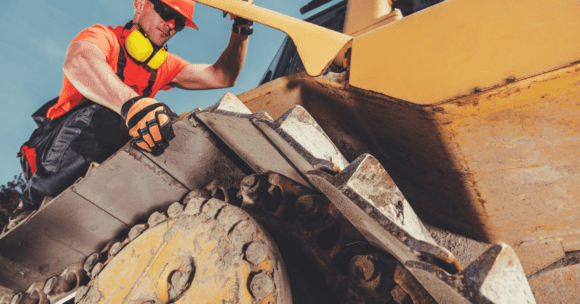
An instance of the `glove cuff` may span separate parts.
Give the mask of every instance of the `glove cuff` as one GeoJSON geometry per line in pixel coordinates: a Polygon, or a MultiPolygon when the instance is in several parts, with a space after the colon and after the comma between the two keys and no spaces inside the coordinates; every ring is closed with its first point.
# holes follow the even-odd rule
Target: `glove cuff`
{"type": "Polygon", "coordinates": [[[121,116],[125,121],[127,120],[127,116],[130,109],[135,103],[141,99],[146,98],[143,96],[137,96],[130,99],[123,104],[121,108],[121,116]]]}

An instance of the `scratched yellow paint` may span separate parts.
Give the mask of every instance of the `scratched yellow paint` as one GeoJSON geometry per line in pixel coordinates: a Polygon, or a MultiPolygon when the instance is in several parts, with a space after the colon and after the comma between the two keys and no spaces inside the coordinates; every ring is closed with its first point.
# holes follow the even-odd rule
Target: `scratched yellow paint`
{"type": "Polygon", "coordinates": [[[145,231],[142,235],[130,243],[108,264],[100,275],[98,289],[103,297],[99,303],[142,303],[153,300],[157,303],[169,303],[168,282],[170,275],[177,270],[183,270],[187,263],[193,263],[194,275],[191,285],[176,303],[216,303],[224,300],[237,299],[242,303],[250,303],[253,299],[247,287],[251,270],[266,270],[271,272],[269,259],[257,267],[250,267],[249,263],[243,259],[243,252],[236,254],[232,244],[226,241],[226,233],[213,222],[209,223],[199,220],[185,219],[181,218],[180,221],[168,221],[145,231]],[[233,263],[224,263],[220,261],[228,251],[232,252],[233,263]]]}
{"type": "Polygon", "coordinates": [[[122,303],[156,254],[156,251],[162,247],[164,233],[171,222],[166,222],[147,230],[147,238],[138,238],[131,242],[128,247],[124,248],[103,270],[99,275],[98,285],[97,287],[102,296],[100,303],[122,303]]]}

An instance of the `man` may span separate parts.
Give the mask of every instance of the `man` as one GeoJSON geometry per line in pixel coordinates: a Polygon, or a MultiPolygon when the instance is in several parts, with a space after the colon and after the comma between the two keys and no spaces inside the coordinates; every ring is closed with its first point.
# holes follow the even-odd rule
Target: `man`
{"type": "Polygon", "coordinates": [[[173,112],[153,98],[160,89],[167,90],[174,87],[191,90],[223,88],[234,85],[244,62],[252,22],[241,18],[235,18],[229,45],[214,64],[191,64],[172,54],[167,53],[165,45],[174,35],[185,27],[198,28],[193,22],[194,1],[190,0],[134,0],[135,12],[133,19],[124,26],[110,27],[95,25],[82,31],[68,47],[63,67],[64,78],[60,96],[43,107],[33,115],[39,127],[21,149],[21,161],[29,179],[27,187],[23,193],[21,206],[11,215],[9,229],[25,218],[38,208],[45,197],[55,197],[86,172],[91,162],[102,162],[133,138],[138,147],[155,155],[161,154],[174,136],[170,117],[173,112]]]}

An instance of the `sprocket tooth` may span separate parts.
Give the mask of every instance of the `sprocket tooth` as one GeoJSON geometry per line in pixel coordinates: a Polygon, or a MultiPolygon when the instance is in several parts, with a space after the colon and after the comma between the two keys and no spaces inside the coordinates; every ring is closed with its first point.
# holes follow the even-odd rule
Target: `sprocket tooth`
{"type": "Polygon", "coordinates": [[[129,239],[132,240],[136,239],[139,235],[140,235],[149,227],[148,224],[139,224],[132,227],[128,234],[129,239]]]}
{"type": "Polygon", "coordinates": [[[80,302],[84,297],[89,289],[89,287],[87,286],[82,286],[78,288],[75,295],[75,304],[80,302]]]}
{"type": "Polygon", "coordinates": [[[209,199],[201,197],[194,196],[190,197],[186,197],[185,203],[186,205],[185,209],[183,213],[186,215],[190,216],[194,216],[198,215],[201,211],[201,206],[209,199]]]}
{"type": "Polygon", "coordinates": [[[159,212],[155,211],[157,212],[152,213],[150,217],[149,218],[147,223],[149,227],[153,227],[161,223],[166,221],[168,219],[166,215],[163,213],[159,212]]]}
{"type": "Polygon", "coordinates": [[[116,242],[111,248],[109,251],[109,257],[112,257],[117,255],[123,248],[123,243],[121,242],[116,242]]]}
{"type": "Polygon", "coordinates": [[[93,267],[93,268],[91,272],[91,276],[93,279],[98,276],[98,275],[102,270],[104,268],[104,264],[100,262],[93,267]]]}
{"type": "Polygon", "coordinates": [[[89,255],[85,261],[83,265],[83,268],[89,275],[94,266],[98,263],[100,258],[100,254],[98,253],[94,253],[90,255],[89,255]]]}
{"type": "Polygon", "coordinates": [[[84,269],[84,263],[76,263],[71,265],[70,265],[58,276],[54,276],[48,279],[44,284],[43,291],[47,296],[51,303],[54,303],[64,297],[75,289],[87,283],[88,279],[88,275],[84,269]]]}
{"type": "Polygon", "coordinates": [[[218,199],[213,198],[209,200],[201,207],[201,215],[202,213],[205,217],[212,218],[216,218],[216,217],[219,213],[226,205],[227,204],[223,201],[218,199]]]}
{"type": "Polygon", "coordinates": [[[179,216],[184,209],[184,207],[181,203],[177,202],[175,202],[168,208],[167,215],[168,215],[170,219],[174,219],[179,216]]]}

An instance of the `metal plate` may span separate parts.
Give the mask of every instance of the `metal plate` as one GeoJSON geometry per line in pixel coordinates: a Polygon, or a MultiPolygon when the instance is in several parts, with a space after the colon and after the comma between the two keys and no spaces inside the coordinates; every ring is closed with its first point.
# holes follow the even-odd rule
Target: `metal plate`
{"type": "Polygon", "coordinates": [[[218,113],[200,113],[196,116],[222,139],[237,154],[248,163],[251,168],[258,174],[262,174],[271,171],[280,173],[291,178],[304,185],[309,185],[300,175],[297,171],[288,161],[270,142],[256,126],[251,121],[248,116],[242,117],[236,117],[234,112],[230,115],[225,112],[218,113]]]}
{"type": "Polygon", "coordinates": [[[34,217],[29,220],[27,226],[48,237],[52,238],[65,245],[87,256],[99,250],[109,241],[113,239],[124,231],[129,229],[129,227],[117,219],[75,193],[70,189],[68,189],[37,212],[34,217]]]}
{"type": "MultiPolygon", "coordinates": [[[[39,232],[23,222],[18,226],[2,236],[0,239],[0,255],[6,259],[21,265],[26,265],[25,267],[37,272],[47,278],[61,271],[70,264],[81,261],[85,257],[82,253],[71,248],[58,241],[39,232]]],[[[38,279],[33,277],[20,281],[7,282],[4,286],[15,289],[25,290],[33,282],[26,280],[29,279],[38,279]],[[10,283],[19,285],[14,286],[10,283]]],[[[2,277],[18,276],[18,273],[6,273],[10,269],[19,269],[0,266],[2,273],[2,277]]],[[[0,259],[0,263],[6,260],[0,259]]]]}
{"type": "Polygon", "coordinates": [[[191,190],[201,188],[205,186],[213,180],[220,179],[241,179],[252,172],[242,172],[248,166],[216,136],[210,131],[196,120],[192,115],[186,119],[182,119],[173,124],[173,129],[177,137],[170,142],[170,148],[166,149],[162,155],[156,156],[149,154],[144,154],[153,162],[166,171],[171,173],[174,178],[191,190]]]}
{"type": "Polygon", "coordinates": [[[128,144],[113,156],[94,169],[82,180],[73,186],[73,191],[90,201],[100,208],[114,216],[127,225],[133,225],[141,221],[145,221],[153,211],[179,200],[188,192],[187,188],[162,169],[157,166],[141,153],[131,148],[128,144]]]}

